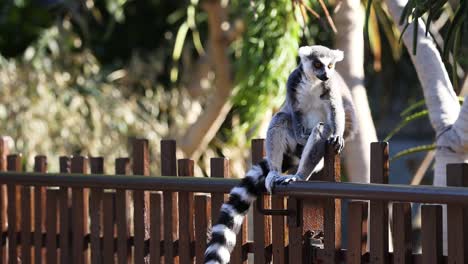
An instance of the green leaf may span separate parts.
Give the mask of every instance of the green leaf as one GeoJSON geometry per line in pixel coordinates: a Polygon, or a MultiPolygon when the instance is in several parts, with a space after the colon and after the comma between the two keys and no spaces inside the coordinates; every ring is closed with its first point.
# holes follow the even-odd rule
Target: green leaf
{"type": "Polygon", "coordinates": [[[180,58],[182,51],[182,50],[186,37],[189,27],[187,22],[183,22],[185,23],[182,23],[178,30],[174,46],[173,55],[173,60],[178,61],[180,58]]]}
{"type": "Polygon", "coordinates": [[[373,0],[368,0],[367,3],[365,17],[365,34],[369,34],[368,30],[368,26],[371,9],[372,3],[373,0]]]}
{"type": "Polygon", "coordinates": [[[433,150],[437,147],[436,146],[435,144],[432,144],[428,145],[422,145],[415,147],[409,148],[399,152],[390,158],[390,161],[393,161],[397,159],[411,154],[433,150]]]}
{"type": "Polygon", "coordinates": [[[466,18],[466,8],[467,2],[466,0],[462,0],[456,11],[452,22],[450,25],[445,38],[445,44],[443,52],[443,56],[444,60],[448,61],[448,59],[450,48],[454,47],[455,36],[456,32],[460,31],[461,27],[463,23],[466,18]]]}
{"type": "Polygon", "coordinates": [[[383,141],[388,141],[400,130],[411,122],[415,120],[419,119],[428,115],[428,110],[423,110],[421,111],[408,116],[402,121],[398,124],[396,128],[391,131],[383,141]]]}
{"type": "Polygon", "coordinates": [[[400,115],[402,117],[404,117],[408,115],[415,109],[425,105],[425,99],[422,99],[412,104],[403,110],[400,115]]]}
{"type": "Polygon", "coordinates": [[[416,55],[417,51],[417,44],[418,28],[418,18],[415,18],[413,22],[413,54],[416,55]]]}

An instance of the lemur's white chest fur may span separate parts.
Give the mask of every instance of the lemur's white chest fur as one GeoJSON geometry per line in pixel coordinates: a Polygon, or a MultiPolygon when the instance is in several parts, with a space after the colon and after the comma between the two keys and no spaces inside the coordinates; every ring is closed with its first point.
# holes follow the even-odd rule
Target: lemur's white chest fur
{"type": "Polygon", "coordinates": [[[311,129],[315,127],[319,122],[326,122],[326,112],[324,100],[321,99],[320,96],[323,92],[319,81],[314,82],[303,78],[297,89],[297,102],[298,106],[304,114],[302,122],[306,128],[311,129]]]}

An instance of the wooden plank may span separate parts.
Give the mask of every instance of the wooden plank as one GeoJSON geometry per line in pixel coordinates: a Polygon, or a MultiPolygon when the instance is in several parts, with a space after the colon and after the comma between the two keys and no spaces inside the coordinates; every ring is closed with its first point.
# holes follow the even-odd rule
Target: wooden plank
{"type": "MultiPolygon", "coordinates": [[[[42,247],[42,233],[46,231],[45,227],[46,219],[46,214],[44,213],[46,209],[46,188],[44,187],[35,186],[34,189],[34,263],[39,264],[46,261],[45,256],[46,251],[42,247]]],[[[34,164],[34,172],[44,173],[47,172],[47,160],[46,156],[36,156],[34,164]]]]}
{"type": "MultiPolygon", "coordinates": [[[[370,201],[370,243],[369,247],[370,251],[370,262],[378,264],[388,263],[388,203],[381,201],[370,201]]],[[[388,156],[388,142],[375,142],[371,144],[371,183],[379,183],[384,184],[388,183],[388,171],[389,167],[388,156]]]]}
{"type": "MultiPolygon", "coordinates": [[[[7,192],[6,192],[3,187],[5,186],[0,185],[0,225],[1,229],[0,230],[3,234],[6,230],[3,229],[4,226],[6,221],[7,221],[7,217],[6,212],[4,215],[4,209],[6,202],[5,196],[7,192]]],[[[6,248],[5,244],[6,246],[7,243],[4,244],[2,240],[0,251],[0,264],[6,263],[7,261],[6,257],[7,255],[6,248]]]]}
{"type": "MultiPolygon", "coordinates": [[[[133,191],[134,207],[134,241],[135,263],[149,263],[149,257],[145,257],[145,252],[144,241],[149,238],[149,213],[147,208],[149,208],[149,196],[143,191],[133,191]]],[[[132,154],[133,162],[133,175],[140,175],[149,176],[149,142],[145,139],[135,139],[133,142],[133,150],[132,154]]]]}
{"type": "MultiPolygon", "coordinates": [[[[192,263],[195,261],[191,255],[191,244],[194,239],[194,221],[193,217],[194,213],[193,197],[193,193],[183,192],[179,192],[179,233],[184,234],[179,236],[179,246],[178,244],[180,263],[192,263]]],[[[178,176],[185,177],[194,177],[194,161],[189,159],[178,159],[178,176]]]]}
{"type": "MultiPolygon", "coordinates": [[[[285,254],[285,248],[286,244],[285,237],[286,239],[285,228],[285,216],[272,216],[272,249],[273,263],[278,264],[282,264],[286,263],[285,254]]],[[[272,196],[271,199],[273,209],[284,209],[285,198],[283,197],[272,196]]]]}
{"type": "Polygon", "coordinates": [[[303,259],[302,249],[303,219],[302,215],[303,205],[302,201],[295,198],[289,197],[287,200],[287,205],[288,211],[294,213],[287,216],[288,233],[288,243],[289,241],[288,249],[288,259],[290,264],[297,263],[303,259]]]}
{"type": "MultiPolygon", "coordinates": [[[[266,246],[270,244],[271,240],[270,229],[271,231],[271,217],[265,216],[257,211],[256,202],[253,206],[253,218],[254,240],[254,263],[265,263],[267,260],[266,256],[265,251],[266,246]]],[[[253,139],[251,148],[252,156],[252,164],[256,164],[262,160],[265,155],[264,139],[253,139]]],[[[257,199],[263,199],[263,203],[266,209],[270,207],[270,201],[269,196],[262,195],[257,199]]]]}
{"type": "Polygon", "coordinates": [[[395,264],[402,264],[411,263],[412,253],[412,233],[411,220],[412,222],[411,213],[411,203],[393,203],[392,207],[393,219],[392,225],[393,245],[393,259],[395,264]]]}
{"type": "MultiPolygon", "coordinates": [[[[84,237],[88,230],[89,208],[89,198],[88,192],[83,189],[84,188],[74,187],[72,190],[72,251],[73,263],[84,263],[88,262],[88,250],[84,248],[84,237]]],[[[74,156],[71,160],[71,173],[85,173],[87,170],[87,158],[82,156],[74,156]]]]}
{"type": "Polygon", "coordinates": [[[21,220],[21,247],[22,263],[31,263],[31,205],[31,186],[24,186],[20,188],[22,193],[21,202],[21,213],[22,217],[21,220]]]}
{"type": "MultiPolygon", "coordinates": [[[[8,259],[10,264],[16,263],[18,255],[17,252],[17,241],[16,230],[17,232],[16,224],[8,224],[8,230],[7,234],[8,238],[8,259]]],[[[17,215],[17,211],[15,210],[16,206],[16,195],[15,197],[16,189],[16,185],[8,184],[7,189],[8,198],[7,217],[8,223],[16,223],[17,215]]]]}
{"type": "Polygon", "coordinates": [[[195,197],[195,239],[196,241],[195,246],[196,264],[204,264],[204,253],[207,245],[206,240],[207,242],[207,233],[210,220],[210,214],[211,208],[210,197],[205,194],[196,194],[195,197]]]}
{"type": "Polygon", "coordinates": [[[114,207],[115,209],[114,203],[115,193],[111,191],[104,191],[103,198],[103,247],[102,245],[103,251],[103,263],[107,264],[108,263],[115,263],[114,252],[114,207]]]}
{"type": "MultiPolygon", "coordinates": [[[[60,233],[60,263],[71,263],[71,241],[70,234],[72,233],[71,226],[71,219],[70,212],[72,204],[71,203],[71,189],[66,187],[60,187],[59,195],[60,233]]],[[[65,174],[71,172],[71,158],[66,156],[60,156],[59,159],[60,172],[65,174]]]]}
{"type": "MultiPolygon", "coordinates": [[[[101,239],[101,222],[102,214],[101,216],[103,194],[103,190],[100,188],[91,188],[90,205],[90,210],[91,230],[90,234],[91,252],[91,263],[102,263],[103,261],[101,239]]],[[[104,174],[104,159],[101,157],[91,157],[89,160],[91,173],[96,174],[104,174]]],[[[105,225],[104,226],[108,225],[108,223],[104,221],[105,225]]]]}
{"type": "MultiPolygon", "coordinates": [[[[178,237],[178,224],[177,193],[171,192],[163,192],[164,217],[163,215],[164,223],[164,244],[165,264],[179,263],[179,259],[174,250],[174,243],[178,237]]],[[[177,176],[176,151],[176,142],[173,140],[161,140],[161,176],[177,176]]]]}
{"type": "MultiPolygon", "coordinates": [[[[4,209],[6,205],[7,199],[5,195],[7,194],[6,190],[5,190],[3,185],[0,185],[0,230],[2,234],[6,231],[7,231],[4,227],[7,220],[7,215],[5,211],[4,213],[4,209]]],[[[0,264],[6,263],[7,261],[6,256],[7,258],[6,245],[8,243],[0,243],[1,246],[0,251],[0,264]]]]}
{"type": "MultiPolygon", "coordinates": [[[[116,192],[116,214],[117,236],[117,253],[118,263],[121,264],[130,263],[131,258],[130,251],[130,247],[127,241],[129,236],[130,224],[128,209],[130,202],[130,192],[123,189],[118,189],[116,192]]],[[[130,158],[117,158],[115,164],[115,170],[116,174],[121,175],[126,175],[130,174],[130,158]]]]}
{"type": "MultiPolygon", "coordinates": [[[[17,263],[18,260],[21,260],[21,254],[18,254],[18,244],[16,231],[21,229],[20,223],[21,221],[21,211],[20,207],[21,201],[21,187],[14,185],[7,185],[8,193],[8,205],[7,209],[8,219],[8,255],[9,263],[17,263]]],[[[13,154],[7,156],[7,171],[21,171],[21,164],[22,158],[21,154],[13,154]]]]}
{"type": "MultiPolygon", "coordinates": [[[[224,158],[210,158],[210,177],[215,178],[227,178],[229,175],[229,161],[224,158]]],[[[213,225],[219,216],[221,207],[225,200],[225,195],[222,193],[211,193],[211,218],[214,220],[213,225]]]]}
{"type": "Polygon", "coordinates": [[[346,263],[351,264],[360,264],[362,256],[366,253],[366,244],[367,236],[366,238],[367,225],[368,203],[361,201],[350,201],[348,207],[348,217],[347,221],[348,225],[348,242],[346,257],[346,263]]]}
{"type": "Polygon", "coordinates": [[[442,206],[438,205],[421,205],[421,222],[422,220],[421,229],[422,259],[422,262],[426,264],[431,264],[442,263],[442,242],[443,244],[442,235],[442,206]]]}
{"type": "Polygon", "coordinates": [[[51,189],[47,190],[46,206],[47,214],[46,219],[47,227],[46,225],[47,230],[46,237],[46,249],[47,263],[52,264],[57,263],[58,256],[57,255],[57,239],[56,241],[57,235],[57,190],[51,189]]]}
{"type": "MultiPolygon", "coordinates": [[[[465,225],[468,220],[468,208],[459,205],[449,204],[447,206],[447,217],[448,259],[448,263],[464,263],[468,262],[468,227],[465,225]]],[[[447,164],[447,186],[468,187],[468,164],[447,164]]]]}
{"type": "Polygon", "coordinates": [[[91,190],[90,203],[90,209],[91,231],[90,235],[91,251],[91,263],[102,263],[102,249],[100,236],[101,234],[101,210],[102,210],[101,206],[102,200],[103,190],[99,188],[94,188],[91,190]]]}
{"type": "MultiPolygon", "coordinates": [[[[247,264],[247,254],[243,254],[245,253],[243,247],[243,245],[247,243],[248,233],[248,216],[244,217],[243,223],[239,232],[236,237],[236,244],[232,252],[231,257],[231,263],[234,264],[247,264]]],[[[224,177],[232,177],[232,176],[229,171],[229,161],[227,158],[226,161],[223,166],[226,168],[224,173],[224,177]]],[[[218,212],[219,214],[219,209],[218,212]]]]}
{"type": "MultiPolygon", "coordinates": [[[[2,184],[0,187],[0,231],[7,232],[7,187],[6,185],[2,184]]],[[[7,171],[7,156],[9,153],[8,141],[9,141],[8,137],[0,137],[0,171],[7,171]]],[[[7,263],[7,250],[6,243],[1,243],[0,254],[0,264],[7,263]]]]}
{"type": "Polygon", "coordinates": [[[134,245],[135,259],[135,263],[145,263],[144,246],[145,235],[144,206],[144,191],[133,191],[134,213],[134,245]]]}
{"type": "Polygon", "coordinates": [[[76,188],[72,188],[72,263],[83,263],[85,258],[84,253],[84,249],[83,244],[85,232],[84,227],[85,229],[84,222],[84,200],[83,189],[75,187],[76,188]]]}
{"type": "Polygon", "coordinates": [[[150,264],[157,264],[161,263],[161,241],[162,219],[162,192],[154,192],[150,194],[150,204],[151,208],[150,213],[150,233],[151,231],[150,238],[150,264]]]}
{"type": "MultiPolygon", "coordinates": [[[[337,262],[336,254],[341,248],[341,199],[326,199],[324,202],[324,221],[323,225],[324,231],[324,263],[333,263],[337,262]]],[[[324,172],[323,176],[325,181],[336,182],[340,182],[341,177],[340,172],[340,157],[335,152],[333,146],[327,144],[324,165],[324,172]]]]}

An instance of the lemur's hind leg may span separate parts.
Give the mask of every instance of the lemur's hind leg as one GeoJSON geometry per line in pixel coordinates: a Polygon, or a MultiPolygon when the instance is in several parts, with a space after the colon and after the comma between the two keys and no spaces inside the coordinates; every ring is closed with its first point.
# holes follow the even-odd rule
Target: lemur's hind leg
{"type": "Polygon", "coordinates": [[[309,178],[311,174],[320,170],[323,168],[323,159],[325,152],[325,147],[327,141],[331,135],[331,130],[329,126],[323,123],[319,123],[313,130],[311,134],[308,139],[300,160],[298,171],[295,175],[288,175],[282,176],[278,174],[270,176],[270,174],[268,175],[265,183],[268,191],[271,193],[276,185],[281,185],[288,184],[291,182],[299,180],[305,180],[309,178]],[[269,180],[268,178],[272,178],[269,180]]]}
{"type": "Polygon", "coordinates": [[[270,193],[272,185],[281,175],[284,155],[288,152],[294,151],[297,146],[297,142],[294,137],[294,133],[291,129],[292,125],[292,118],[289,113],[281,112],[277,112],[273,117],[268,129],[266,141],[267,159],[269,163],[269,167],[270,171],[265,180],[265,186],[270,193]]]}

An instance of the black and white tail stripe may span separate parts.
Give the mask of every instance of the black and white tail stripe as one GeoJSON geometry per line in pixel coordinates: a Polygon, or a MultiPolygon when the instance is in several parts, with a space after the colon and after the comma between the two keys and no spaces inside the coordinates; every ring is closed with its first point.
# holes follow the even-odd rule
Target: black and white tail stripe
{"type": "Polygon", "coordinates": [[[242,224],[244,217],[247,213],[251,205],[256,199],[258,195],[266,191],[265,186],[265,178],[269,171],[267,160],[264,159],[250,169],[242,180],[240,184],[232,189],[229,195],[229,200],[222,205],[220,215],[216,223],[212,228],[211,239],[205,252],[205,264],[227,264],[230,260],[230,254],[236,243],[236,236],[242,224]]]}

